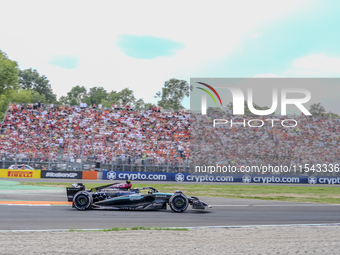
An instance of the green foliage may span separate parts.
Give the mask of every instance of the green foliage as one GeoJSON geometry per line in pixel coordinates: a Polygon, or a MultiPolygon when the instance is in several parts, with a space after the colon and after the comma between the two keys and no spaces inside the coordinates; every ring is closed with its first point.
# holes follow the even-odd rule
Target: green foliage
{"type": "Polygon", "coordinates": [[[67,105],[69,101],[68,99],[69,98],[65,96],[61,96],[59,99],[59,102],[64,105],[67,105]]]}
{"type": "Polygon", "coordinates": [[[13,91],[13,94],[11,102],[20,103],[34,103],[38,102],[47,103],[47,101],[45,95],[42,95],[37,92],[37,91],[26,89],[28,90],[25,90],[13,91]]]}
{"type": "Polygon", "coordinates": [[[87,92],[86,88],[84,86],[80,86],[78,85],[74,87],[67,93],[67,96],[62,96],[59,98],[59,102],[57,102],[58,104],[75,106],[77,105],[79,106],[81,102],[85,102],[89,104],[90,104],[90,100],[88,99],[87,92]]]}
{"type": "Polygon", "coordinates": [[[70,102],[71,105],[79,105],[87,96],[87,91],[85,87],[77,85],[78,86],[73,87],[67,94],[67,98],[70,102]]]}
{"type": "Polygon", "coordinates": [[[93,232],[91,231],[100,232],[105,232],[120,231],[124,231],[143,230],[161,230],[180,231],[189,231],[189,229],[185,228],[169,228],[155,227],[157,228],[149,227],[144,227],[141,226],[137,227],[133,227],[129,228],[123,227],[113,227],[108,229],[96,230],[90,230],[74,229],[70,229],[69,232],[93,232]]]}
{"type": "Polygon", "coordinates": [[[108,99],[107,100],[112,103],[111,104],[110,107],[112,104],[113,103],[118,103],[120,99],[119,96],[120,98],[120,94],[115,91],[111,91],[108,96],[108,99]]]}
{"type": "Polygon", "coordinates": [[[74,106],[79,105],[79,104],[76,98],[71,98],[69,101],[69,105],[74,106]]]}
{"type": "Polygon", "coordinates": [[[114,228],[106,229],[101,230],[104,232],[119,231],[127,231],[128,229],[124,227],[112,227],[114,228]]]}
{"type": "Polygon", "coordinates": [[[92,105],[95,104],[97,105],[101,103],[103,101],[101,100],[107,99],[108,95],[107,91],[102,87],[93,87],[92,89],[91,87],[87,97],[83,100],[88,104],[92,105]]]}
{"type": "Polygon", "coordinates": [[[144,110],[148,110],[157,105],[150,103],[146,103],[146,105],[145,103],[143,108],[144,110]]]}
{"type": "Polygon", "coordinates": [[[114,91],[114,90],[109,93],[102,87],[92,87],[88,93],[86,93],[86,87],[77,86],[72,88],[70,92],[68,92],[67,97],[64,96],[60,98],[60,102],[64,104],[77,105],[81,102],[85,102],[89,105],[98,104],[102,104],[104,108],[111,108],[113,103],[118,104],[122,103],[124,106],[135,102],[134,92],[128,88],[124,88],[122,91],[118,92],[114,91]]]}
{"type": "Polygon", "coordinates": [[[339,115],[334,113],[330,113],[332,112],[322,115],[329,118],[339,118],[339,115]]]}
{"type": "Polygon", "coordinates": [[[3,94],[1,95],[0,96],[0,120],[2,121],[4,117],[6,110],[10,101],[8,97],[6,96],[8,95],[3,94]]]}
{"type": "MultiPolygon", "coordinates": [[[[21,103],[34,103],[40,101],[43,103],[49,103],[69,105],[73,106],[78,105],[82,102],[87,103],[89,106],[95,104],[102,104],[104,108],[111,108],[112,103],[127,105],[135,104],[135,109],[139,110],[152,108],[156,104],[147,103],[142,99],[136,99],[132,90],[127,87],[118,92],[113,90],[109,93],[102,87],[92,87],[89,91],[83,86],[78,85],[72,88],[67,94],[67,96],[61,96],[58,102],[46,75],[39,75],[38,70],[30,68],[23,70],[19,70],[15,61],[9,60],[6,54],[0,50],[0,118],[2,118],[10,102],[21,103]]],[[[162,108],[167,109],[178,110],[183,109],[181,102],[185,96],[189,96],[190,86],[185,80],[171,79],[165,82],[162,92],[157,92],[156,97],[160,98],[159,104],[162,108]]]]}
{"type": "Polygon", "coordinates": [[[140,110],[144,109],[145,105],[145,103],[143,99],[141,98],[139,99],[135,102],[135,108],[136,110],[140,110]]]}
{"type": "Polygon", "coordinates": [[[106,99],[103,99],[101,103],[103,107],[104,108],[111,109],[112,105],[112,102],[106,99]]]}
{"type": "Polygon", "coordinates": [[[185,97],[189,97],[190,90],[190,86],[187,81],[175,79],[169,79],[171,80],[165,82],[164,86],[162,89],[162,94],[161,92],[157,92],[155,98],[159,98],[161,99],[158,103],[162,108],[167,109],[171,109],[176,111],[180,110],[184,108],[181,103],[184,98],[185,97]]]}
{"type": "Polygon", "coordinates": [[[118,104],[120,101],[120,93],[116,93],[118,92],[112,90],[109,94],[108,93],[107,99],[103,99],[102,102],[101,102],[104,108],[108,108],[111,109],[113,103],[118,104]]]}
{"type": "Polygon", "coordinates": [[[17,88],[18,82],[18,75],[19,71],[17,62],[10,60],[5,53],[0,50],[0,95],[1,95],[9,91],[17,88]]]}
{"type": "Polygon", "coordinates": [[[325,114],[326,112],[325,108],[320,104],[322,103],[315,103],[311,105],[309,110],[312,115],[315,116],[321,116],[325,114]]]}
{"type": "Polygon", "coordinates": [[[27,89],[27,90],[20,89],[18,90],[14,90],[8,91],[0,96],[0,119],[2,120],[9,104],[10,103],[21,103],[19,104],[26,103],[34,103],[40,101],[43,103],[46,103],[46,99],[44,95],[40,95],[38,92],[31,90],[27,89]]]}
{"type": "Polygon", "coordinates": [[[29,68],[31,69],[21,70],[19,72],[19,83],[22,89],[28,89],[33,90],[37,92],[42,95],[45,95],[46,100],[51,103],[56,101],[56,95],[54,94],[50,84],[49,85],[49,81],[45,75],[40,75],[36,69],[29,68]]]}
{"type": "Polygon", "coordinates": [[[153,230],[162,230],[177,231],[189,231],[189,229],[187,228],[153,228],[153,230]]]}
{"type": "Polygon", "coordinates": [[[6,98],[10,99],[10,102],[15,103],[31,103],[32,95],[32,91],[30,90],[24,90],[16,91],[14,90],[6,96],[8,97],[6,98]]]}
{"type": "Polygon", "coordinates": [[[122,91],[118,92],[118,97],[120,101],[121,101],[124,106],[135,102],[134,92],[128,88],[124,88],[122,91]]]}

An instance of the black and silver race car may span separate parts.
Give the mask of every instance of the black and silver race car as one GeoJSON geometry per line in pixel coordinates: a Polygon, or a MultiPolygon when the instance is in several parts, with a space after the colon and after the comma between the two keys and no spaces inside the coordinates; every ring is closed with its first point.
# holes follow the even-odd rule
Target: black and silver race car
{"type": "Polygon", "coordinates": [[[94,188],[90,190],[86,190],[84,185],[81,183],[76,183],[72,185],[72,188],[67,188],[67,196],[69,202],[73,202],[72,207],[81,210],[94,209],[139,210],[150,210],[167,209],[167,204],[175,212],[183,212],[188,208],[189,204],[195,209],[203,210],[207,207],[211,208],[209,205],[195,197],[186,197],[181,191],[177,191],[174,193],[164,193],[158,192],[154,187],[134,188],[132,190],[130,180],[125,183],[115,183],[94,188]],[[144,194],[143,190],[148,190],[144,194]]]}

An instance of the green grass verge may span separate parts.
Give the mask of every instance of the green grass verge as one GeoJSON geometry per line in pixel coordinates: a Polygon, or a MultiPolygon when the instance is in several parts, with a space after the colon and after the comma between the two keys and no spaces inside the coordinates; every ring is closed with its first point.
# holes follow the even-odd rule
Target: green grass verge
{"type": "Polygon", "coordinates": [[[114,227],[109,229],[95,230],[88,230],[74,229],[70,229],[70,232],[87,232],[91,231],[102,232],[121,231],[125,231],[142,230],[160,230],[177,231],[189,231],[189,229],[185,228],[160,228],[154,227],[156,228],[148,227],[133,227],[129,228],[121,227],[114,227]]]}
{"type": "MultiPolygon", "coordinates": [[[[340,187],[304,186],[290,186],[250,185],[201,185],[169,184],[149,184],[134,184],[133,187],[137,187],[152,186],[161,192],[170,193],[180,189],[185,194],[189,196],[196,196],[219,197],[232,198],[251,199],[283,201],[300,202],[329,203],[340,204],[340,187]]],[[[72,183],[25,182],[21,182],[21,185],[52,186],[50,187],[70,187],[72,183]]],[[[90,189],[99,186],[106,185],[102,183],[85,183],[86,189],[90,189]]]]}

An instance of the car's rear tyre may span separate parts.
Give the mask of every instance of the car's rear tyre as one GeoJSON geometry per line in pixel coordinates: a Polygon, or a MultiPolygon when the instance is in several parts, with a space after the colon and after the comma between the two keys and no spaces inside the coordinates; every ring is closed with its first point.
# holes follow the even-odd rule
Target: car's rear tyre
{"type": "Polygon", "coordinates": [[[73,199],[73,203],[74,207],[78,210],[85,210],[90,208],[93,202],[93,198],[92,197],[88,192],[84,191],[80,191],[75,195],[73,199]]]}
{"type": "Polygon", "coordinates": [[[187,197],[182,193],[176,193],[170,197],[169,201],[169,205],[171,209],[175,212],[180,213],[185,211],[188,207],[189,203],[187,197]]]}

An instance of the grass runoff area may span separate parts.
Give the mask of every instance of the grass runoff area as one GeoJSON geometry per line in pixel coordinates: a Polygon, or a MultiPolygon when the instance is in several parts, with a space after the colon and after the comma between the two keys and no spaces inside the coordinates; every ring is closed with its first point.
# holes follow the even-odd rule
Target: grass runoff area
{"type": "MultiPolygon", "coordinates": [[[[257,186],[237,185],[196,185],[174,184],[154,184],[133,184],[132,188],[137,187],[144,187],[151,186],[157,189],[159,192],[172,193],[180,189],[186,196],[195,196],[200,197],[204,196],[209,197],[219,197],[230,198],[247,199],[270,200],[282,201],[299,202],[328,203],[340,204],[340,188],[336,187],[306,186],[271,186],[261,185],[257,186]]],[[[53,187],[58,187],[62,188],[71,187],[71,183],[32,182],[21,182],[21,185],[48,186],[53,187]]],[[[104,185],[104,183],[87,183],[83,185],[88,189],[104,185]]]]}

